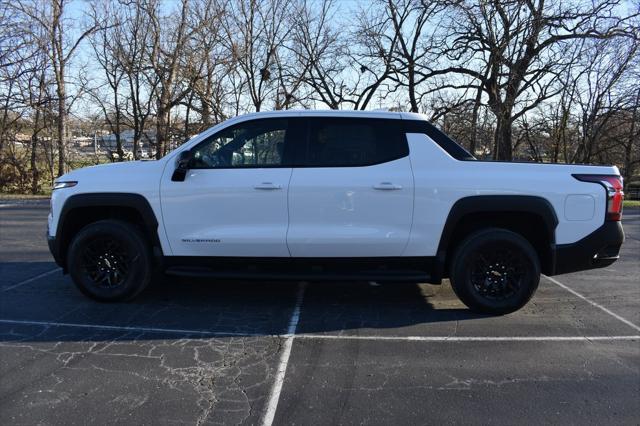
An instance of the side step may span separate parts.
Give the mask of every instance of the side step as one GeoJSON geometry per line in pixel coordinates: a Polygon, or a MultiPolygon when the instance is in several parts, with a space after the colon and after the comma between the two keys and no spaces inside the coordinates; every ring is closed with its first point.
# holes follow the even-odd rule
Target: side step
{"type": "Polygon", "coordinates": [[[203,267],[190,267],[174,266],[166,269],[165,274],[175,276],[198,278],[231,279],[261,280],[270,281],[280,280],[309,281],[365,281],[388,282],[430,282],[430,276],[426,273],[422,271],[409,270],[405,271],[401,270],[387,271],[383,270],[373,271],[365,271],[343,272],[338,273],[318,271],[319,272],[299,272],[281,273],[270,271],[241,271],[215,270],[211,268],[203,267]]]}

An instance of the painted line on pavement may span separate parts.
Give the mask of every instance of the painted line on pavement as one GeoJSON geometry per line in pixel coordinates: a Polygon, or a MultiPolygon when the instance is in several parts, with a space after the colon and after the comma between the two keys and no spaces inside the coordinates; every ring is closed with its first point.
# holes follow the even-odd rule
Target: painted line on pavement
{"type": "Polygon", "coordinates": [[[318,340],[354,340],[387,341],[405,341],[428,342],[520,342],[537,341],[560,342],[571,342],[576,341],[580,342],[599,341],[634,340],[640,340],[640,335],[608,336],[507,336],[502,337],[486,336],[378,336],[324,335],[299,334],[295,337],[299,339],[318,340]]]}
{"type": "Polygon", "coordinates": [[[92,324],[58,322],[36,321],[22,320],[0,319],[0,324],[23,325],[31,325],[49,327],[60,327],[79,328],[112,331],[141,332],[168,334],[198,335],[216,337],[216,336],[241,337],[248,337],[265,336],[265,334],[256,334],[233,332],[216,332],[200,330],[194,330],[176,329],[149,327],[123,326],[116,326],[92,324]]]}
{"type": "MultiPolygon", "coordinates": [[[[297,334],[291,333],[291,324],[297,324],[299,320],[300,310],[296,309],[289,326],[287,335],[272,335],[261,333],[218,332],[201,330],[176,329],[151,327],[121,326],[58,322],[0,319],[0,324],[17,325],[30,325],[55,328],[53,327],[93,329],[111,331],[140,332],[167,334],[199,335],[206,337],[276,337],[286,338],[289,342],[294,339],[319,340],[366,340],[436,342],[515,342],[538,341],[557,341],[561,342],[582,341],[640,340],[640,335],[587,336],[379,336],[308,334],[297,334]]],[[[284,374],[291,348],[289,344],[288,355],[286,353],[286,345],[284,345],[278,371],[283,371],[280,386],[284,379],[284,374]]]]}
{"type": "Polygon", "coordinates": [[[551,277],[544,275],[544,277],[553,283],[564,289],[569,292],[593,306],[599,309],[613,317],[640,332],[640,326],[639,326],[617,314],[608,309],[601,305],[593,301],[562,283],[555,279],[551,277]]]}
{"type": "Polygon", "coordinates": [[[34,277],[25,280],[18,283],[2,289],[2,292],[8,291],[27,284],[37,280],[44,277],[52,274],[61,270],[61,268],[56,268],[54,269],[40,274],[34,277]]]}
{"type": "Polygon", "coordinates": [[[272,387],[266,409],[261,422],[262,426],[271,426],[273,423],[279,400],[282,389],[289,360],[291,354],[292,346],[296,331],[299,321],[302,303],[306,286],[306,282],[301,282],[299,285],[296,301],[289,323],[279,362],[277,368],[275,381],[272,387]]]}

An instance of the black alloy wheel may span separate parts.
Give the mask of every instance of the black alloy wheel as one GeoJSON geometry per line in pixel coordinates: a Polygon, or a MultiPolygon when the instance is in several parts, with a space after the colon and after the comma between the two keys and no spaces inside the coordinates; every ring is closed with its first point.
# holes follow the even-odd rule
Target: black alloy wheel
{"type": "Polygon", "coordinates": [[[67,263],[69,271],[74,283],[83,294],[98,301],[109,302],[123,301],[133,298],[143,290],[149,284],[152,274],[152,258],[149,246],[143,234],[135,225],[125,222],[114,220],[102,220],[85,226],[74,238],[69,248],[67,263]]]}
{"type": "Polygon", "coordinates": [[[134,260],[120,242],[111,237],[97,237],[86,245],[84,253],[82,257],[83,265],[83,269],[88,278],[98,286],[108,288],[121,285],[125,282],[131,265],[134,260]]]}
{"type": "Polygon", "coordinates": [[[540,277],[540,263],[536,251],[526,239],[517,233],[505,229],[489,228],[470,234],[456,249],[450,270],[450,278],[454,291],[465,305],[477,312],[493,314],[505,314],[518,310],[530,300],[538,286],[540,277]]]}
{"type": "Polygon", "coordinates": [[[476,291],[483,297],[492,300],[504,300],[514,296],[523,283],[527,281],[529,270],[526,259],[521,250],[510,244],[491,242],[471,254],[470,280],[476,291]]]}

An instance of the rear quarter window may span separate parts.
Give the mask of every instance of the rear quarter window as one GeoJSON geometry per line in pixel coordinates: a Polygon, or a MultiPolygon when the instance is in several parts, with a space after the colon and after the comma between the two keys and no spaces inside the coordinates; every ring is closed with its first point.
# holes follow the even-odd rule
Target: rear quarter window
{"type": "Polygon", "coordinates": [[[409,152],[407,143],[403,133],[400,120],[345,118],[310,118],[308,122],[308,134],[306,148],[302,165],[309,167],[347,167],[366,166],[384,163],[407,156],[409,152]]]}

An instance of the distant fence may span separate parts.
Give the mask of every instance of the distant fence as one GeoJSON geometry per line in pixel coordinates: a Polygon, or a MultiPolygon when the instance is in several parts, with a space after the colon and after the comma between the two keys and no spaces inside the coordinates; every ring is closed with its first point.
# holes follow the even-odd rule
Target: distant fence
{"type": "Polygon", "coordinates": [[[625,192],[625,199],[636,200],[640,200],[640,187],[634,187],[632,188],[628,188],[625,192]]]}

